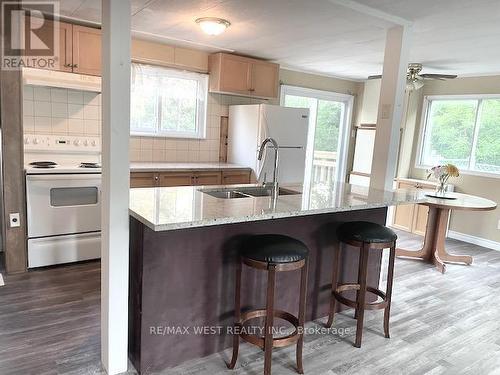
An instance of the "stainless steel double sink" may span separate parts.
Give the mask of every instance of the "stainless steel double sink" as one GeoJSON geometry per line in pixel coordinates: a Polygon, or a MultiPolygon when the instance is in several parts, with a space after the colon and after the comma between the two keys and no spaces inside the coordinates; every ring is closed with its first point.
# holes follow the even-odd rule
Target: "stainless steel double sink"
{"type": "MultiPolygon", "coordinates": [[[[211,188],[199,189],[199,191],[206,194],[216,198],[225,199],[250,198],[272,196],[272,187],[256,186],[255,187],[221,188],[211,188]]],[[[279,188],[278,193],[279,196],[284,195],[296,195],[301,193],[296,191],[284,188],[279,188]]]]}

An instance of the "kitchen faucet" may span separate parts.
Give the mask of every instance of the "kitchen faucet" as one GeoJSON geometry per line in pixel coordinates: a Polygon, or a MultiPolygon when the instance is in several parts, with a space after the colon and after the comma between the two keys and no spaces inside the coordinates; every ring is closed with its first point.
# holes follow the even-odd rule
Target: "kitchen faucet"
{"type": "MultiPolygon", "coordinates": [[[[278,144],[276,140],[270,137],[265,139],[262,143],[260,147],[258,156],[258,160],[261,161],[265,150],[265,148],[268,143],[272,143],[273,146],[275,150],[275,155],[273,175],[273,197],[275,200],[278,196],[279,189],[278,182],[278,172],[279,152],[279,148],[278,144]]],[[[265,180],[264,183],[265,185],[265,180]]]]}

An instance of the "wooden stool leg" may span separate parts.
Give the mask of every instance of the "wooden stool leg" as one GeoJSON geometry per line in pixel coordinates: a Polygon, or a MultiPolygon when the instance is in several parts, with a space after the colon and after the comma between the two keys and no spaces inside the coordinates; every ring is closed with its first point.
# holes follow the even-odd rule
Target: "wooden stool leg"
{"type": "Polygon", "coordinates": [[[274,304],[275,284],[276,275],[275,265],[270,264],[268,270],[267,292],[266,311],[265,326],[264,347],[265,352],[264,369],[264,375],[271,375],[271,363],[272,359],[273,339],[274,304]]]}
{"type": "MultiPolygon", "coordinates": [[[[358,279],[357,283],[360,284],[361,284],[361,278],[363,274],[363,268],[362,270],[363,265],[362,260],[363,249],[361,248],[359,249],[358,268],[358,279]]],[[[356,306],[354,314],[354,319],[358,320],[358,309],[356,306]]],[[[358,301],[359,297],[359,290],[357,290],[356,293],[356,301],[358,301]]]]}
{"type": "Polygon", "coordinates": [[[384,311],[384,332],[386,338],[390,338],[389,329],[390,310],[391,306],[391,302],[393,282],[394,269],[395,255],[396,251],[395,248],[395,244],[390,248],[389,266],[388,270],[387,283],[386,294],[387,306],[384,311]]]}
{"type": "Polygon", "coordinates": [[[307,295],[307,288],[308,266],[307,260],[306,263],[302,269],[301,272],[300,295],[299,300],[299,314],[298,318],[299,322],[299,329],[302,329],[299,340],[297,342],[296,354],[297,368],[297,372],[300,374],[304,374],[303,364],[302,357],[304,337],[305,310],[307,295]]]}
{"type": "Polygon", "coordinates": [[[334,251],[332,275],[332,279],[330,303],[328,320],[325,327],[330,328],[333,324],[336,307],[336,299],[333,293],[337,288],[338,282],[338,277],[340,265],[341,243],[339,242],[334,251]]]}
{"type": "Polygon", "coordinates": [[[242,263],[240,259],[236,267],[235,292],[235,320],[233,336],[233,350],[231,362],[227,365],[229,369],[234,369],[237,361],[239,349],[239,331],[241,327],[241,285],[242,267],[242,263]]]}
{"type": "Polygon", "coordinates": [[[361,249],[360,260],[360,269],[361,273],[359,278],[358,276],[360,286],[357,301],[357,326],[355,346],[359,348],[361,347],[362,336],[364,319],[366,290],[367,271],[369,248],[369,244],[365,243],[361,249]]]}

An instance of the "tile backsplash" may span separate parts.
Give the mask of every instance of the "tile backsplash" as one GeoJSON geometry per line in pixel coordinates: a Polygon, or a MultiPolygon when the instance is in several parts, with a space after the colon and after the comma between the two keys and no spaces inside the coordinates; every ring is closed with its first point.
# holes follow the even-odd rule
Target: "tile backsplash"
{"type": "Polygon", "coordinates": [[[23,129],[25,134],[50,135],[93,136],[97,136],[101,134],[101,94],[93,92],[74,90],[67,89],[25,85],[23,89],[23,129]]]}
{"type": "MultiPolygon", "coordinates": [[[[101,117],[101,94],[86,91],[25,85],[23,89],[23,126],[25,134],[48,135],[95,136],[101,135],[102,122],[101,117]]],[[[228,116],[228,106],[238,104],[255,104],[267,101],[263,100],[209,93],[208,98],[206,139],[188,139],[130,136],[130,161],[155,162],[217,162],[219,158],[220,136],[220,116],[228,116]]]]}

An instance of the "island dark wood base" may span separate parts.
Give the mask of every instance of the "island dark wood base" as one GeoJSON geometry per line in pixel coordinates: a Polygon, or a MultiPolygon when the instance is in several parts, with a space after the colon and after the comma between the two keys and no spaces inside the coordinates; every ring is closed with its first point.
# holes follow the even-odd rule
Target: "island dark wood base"
{"type": "Polygon", "coordinates": [[[443,208],[433,206],[429,206],[429,214],[427,222],[426,231],[424,242],[422,249],[414,251],[396,248],[396,256],[400,256],[414,258],[418,258],[435,265],[441,273],[445,273],[446,269],[446,263],[464,263],[468,265],[472,264],[473,260],[471,256],[460,256],[447,253],[445,247],[446,233],[449,214],[450,210],[443,208]]]}
{"type": "MultiPolygon", "coordinates": [[[[231,347],[234,310],[234,291],[238,244],[250,235],[268,233],[282,234],[294,237],[304,242],[310,250],[306,311],[306,322],[328,315],[331,294],[332,264],[335,248],[338,244],[335,233],[338,224],[348,221],[363,220],[384,224],[386,219],[386,208],[375,209],[344,212],[233,224],[218,225],[187,229],[155,232],[132,217],[130,220],[129,343],[129,356],[136,369],[142,373],[156,372],[179,364],[187,360],[204,357],[231,347]]],[[[259,272],[249,268],[244,270],[245,275],[241,287],[244,304],[242,311],[265,307],[265,280],[259,272]]],[[[283,293],[276,295],[275,308],[297,314],[299,295],[296,291],[300,276],[293,272],[284,272],[277,275],[276,281],[283,293]]],[[[353,247],[343,246],[343,251],[340,280],[344,282],[356,282],[359,250],[353,247]]],[[[381,252],[373,252],[368,260],[368,285],[378,286],[381,263],[381,252]]]]}

